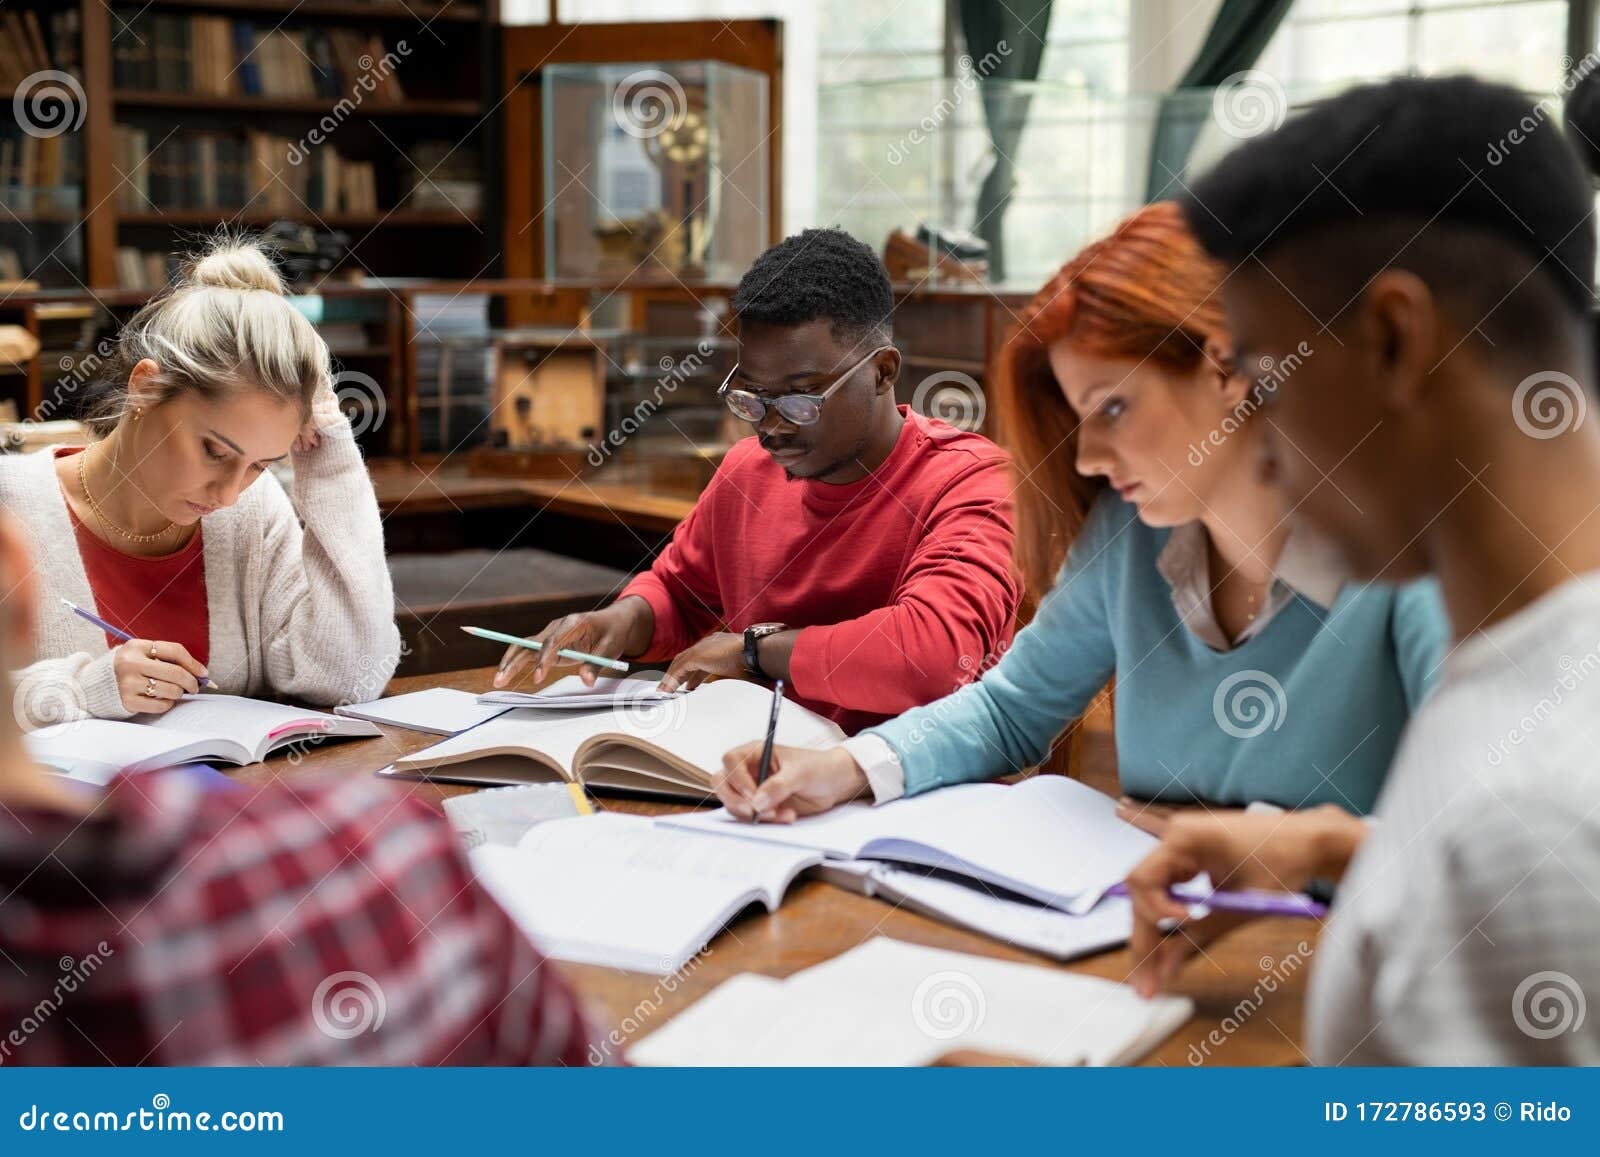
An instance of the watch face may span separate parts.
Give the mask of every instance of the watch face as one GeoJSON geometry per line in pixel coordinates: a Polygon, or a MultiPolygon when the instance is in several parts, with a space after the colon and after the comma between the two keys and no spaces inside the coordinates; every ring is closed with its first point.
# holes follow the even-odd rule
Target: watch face
{"type": "Polygon", "coordinates": [[[748,630],[757,637],[764,637],[765,635],[772,634],[785,629],[785,625],[781,623],[769,623],[754,624],[748,630]]]}

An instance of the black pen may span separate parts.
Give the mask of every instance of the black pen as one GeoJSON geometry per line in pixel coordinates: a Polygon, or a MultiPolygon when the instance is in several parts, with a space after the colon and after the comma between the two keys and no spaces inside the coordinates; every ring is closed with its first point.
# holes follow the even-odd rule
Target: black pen
{"type": "MultiPolygon", "coordinates": [[[[756,782],[758,788],[763,784],[770,770],[773,751],[775,732],[781,703],[783,699],[784,681],[780,678],[775,682],[771,709],[756,782]]],[[[753,819],[759,823],[759,814],[753,814],[753,819]]]]}

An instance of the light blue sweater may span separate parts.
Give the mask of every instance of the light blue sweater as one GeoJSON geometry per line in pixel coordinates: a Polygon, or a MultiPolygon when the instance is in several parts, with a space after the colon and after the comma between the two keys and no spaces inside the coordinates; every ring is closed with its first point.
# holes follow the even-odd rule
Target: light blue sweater
{"type": "Polygon", "coordinates": [[[1014,773],[1041,761],[1056,738],[1112,676],[1116,679],[1115,730],[1121,789],[1132,796],[1178,802],[1202,801],[1238,807],[1257,799],[1296,809],[1329,801],[1361,815],[1371,810],[1407,719],[1423,697],[1448,647],[1449,627],[1436,585],[1428,579],[1400,588],[1350,583],[1327,610],[1300,596],[1289,601],[1259,632],[1230,651],[1215,652],[1187,629],[1173,604],[1171,587],[1155,565],[1170,531],[1145,527],[1132,507],[1108,492],[1097,501],[1052,590],[1003,658],[972,685],[865,732],[886,740],[902,760],[907,794],[1014,773]]]}

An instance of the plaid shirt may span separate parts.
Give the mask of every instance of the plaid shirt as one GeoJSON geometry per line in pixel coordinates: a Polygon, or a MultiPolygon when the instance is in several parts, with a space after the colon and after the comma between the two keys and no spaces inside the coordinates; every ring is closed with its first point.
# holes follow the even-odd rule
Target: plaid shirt
{"type": "Polygon", "coordinates": [[[220,792],[179,771],[115,779],[87,819],[52,810],[0,810],[0,1064],[378,1064],[583,1064],[590,1037],[571,991],[475,880],[448,824],[424,804],[364,778],[220,792]]]}

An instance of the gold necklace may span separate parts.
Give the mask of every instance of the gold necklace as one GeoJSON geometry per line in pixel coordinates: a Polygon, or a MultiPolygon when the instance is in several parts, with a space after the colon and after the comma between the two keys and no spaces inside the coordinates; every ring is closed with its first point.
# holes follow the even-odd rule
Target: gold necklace
{"type": "Polygon", "coordinates": [[[88,488],[85,463],[88,452],[87,448],[79,454],[78,475],[85,499],[91,510],[102,523],[129,541],[138,542],[153,542],[165,536],[176,524],[170,521],[162,530],[148,534],[136,534],[121,527],[106,515],[88,488]]]}

